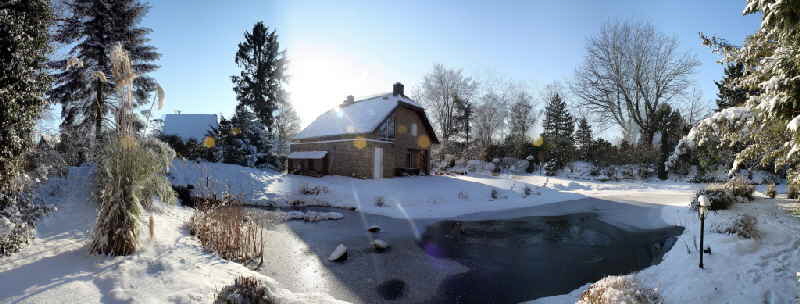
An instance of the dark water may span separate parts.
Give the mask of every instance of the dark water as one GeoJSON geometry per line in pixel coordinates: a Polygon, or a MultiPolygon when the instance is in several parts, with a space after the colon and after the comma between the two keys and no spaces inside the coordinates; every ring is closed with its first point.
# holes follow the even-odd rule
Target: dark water
{"type": "Polygon", "coordinates": [[[592,213],[579,213],[561,216],[531,216],[505,220],[465,221],[448,220],[434,223],[426,229],[419,243],[422,249],[429,255],[437,258],[454,260],[468,267],[469,271],[447,277],[439,286],[435,297],[427,303],[514,303],[541,297],[566,293],[589,282],[596,281],[607,275],[625,274],[640,270],[659,262],[683,231],[682,227],[675,226],[651,230],[625,230],[601,221],[592,213]]]}

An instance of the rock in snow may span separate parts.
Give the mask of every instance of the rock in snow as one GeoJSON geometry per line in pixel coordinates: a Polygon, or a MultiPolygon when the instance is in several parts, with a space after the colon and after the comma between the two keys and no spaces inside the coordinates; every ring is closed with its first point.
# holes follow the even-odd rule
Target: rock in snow
{"type": "Polygon", "coordinates": [[[286,214],[289,219],[299,220],[303,220],[309,222],[316,222],[326,220],[338,220],[344,218],[343,214],[336,212],[324,212],[310,211],[306,212],[296,211],[291,211],[286,214]]]}
{"type": "Polygon", "coordinates": [[[370,232],[377,233],[375,232],[380,232],[381,230],[381,228],[380,227],[376,225],[374,225],[370,226],[367,230],[370,232]]]}
{"type": "Polygon", "coordinates": [[[379,252],[389,248],[390,247],[388,243],[380,239],[376,239],[371,242],[374,249],[379,252]]]}
{"type": "Polygon", "coordinates": [[[330,255],[327,260],[334,262],[333,261],[341,262],[346,260],[347,258],[347,247],[340,243],[330,255]]]}

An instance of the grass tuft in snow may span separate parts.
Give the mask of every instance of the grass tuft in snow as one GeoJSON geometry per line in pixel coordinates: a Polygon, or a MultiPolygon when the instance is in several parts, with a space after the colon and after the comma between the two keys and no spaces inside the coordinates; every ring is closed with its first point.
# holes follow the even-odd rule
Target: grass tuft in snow
{"type": "Polygon", "coordinates": [[[761,239],[761,234],[757,227],[757,218],[751,215],[743,214],[737,216],[730,222],[726,223],[721,226],[714,229],[715,232],[722,233],[734,234],[742,238],[749,239],[761,239]]]}
{"type": "Polygon", "coordinates": [[[776,189],[776,185],[773,183],[772,183],[767,186],[767,190],[766,193],[769,198],[773,199],[775,198],[777,193],[776,189]]]}
{"type": "Polygon", "coordinates": [[[272,304],[277,302],[264,282],[254,277],[249,277],[241,276],[236,278],[234,284],[224,287],[218,294],[214,302],[216,304],[272,304]]]}
{"type": "Polygon", "coordinates": [[[203,247],[217,254],[225,259],[237,262],[247,262],[260,257],[263,263],[263,232],[261,228],[239,203],[239,202],[228,195],[222,205],[214,205],[196,210],[189,223],[190,233],[199,239],[203,247]]]}
{"type": "Polygon", "coordinates": [[[301,186],[299,190],[300,194],[305,195],[313,195],[317,196],[321,194],[328,193],[329,191],[328,187],[305,183],[301,186]]]}
{"type": "Polygon", "coordinates": [[[656,290],[647,288],[641,287],[636,279],[630,275],[625,276],[608,276],[593,284],[585,291],[580,296],[577,302],[579,304],[615,304],[619,303],[636,304],[652,304],[663,303],[663,300],[656,290]]]}

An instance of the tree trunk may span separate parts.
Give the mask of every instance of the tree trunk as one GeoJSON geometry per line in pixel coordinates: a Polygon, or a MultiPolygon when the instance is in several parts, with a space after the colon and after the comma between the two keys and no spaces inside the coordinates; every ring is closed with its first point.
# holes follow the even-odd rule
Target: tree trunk
{"type": "Polygon", "coordinates": [[[96,143],[100,143],[102,136],[102,124],[103,114],[102,107],[103,103],[102,90],[102,81],[99,79],[97,79],[96,106],[96,122],[95,120],[96,143]]]}

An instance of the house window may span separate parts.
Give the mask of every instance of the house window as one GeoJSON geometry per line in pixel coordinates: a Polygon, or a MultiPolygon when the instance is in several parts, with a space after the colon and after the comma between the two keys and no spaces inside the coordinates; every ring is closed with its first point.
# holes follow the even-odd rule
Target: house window
{"type": "Polygon", "coordinates": [[[411,135],[413,136],[417,136],[417,125],[414,123],[412,123],[411,126],[411,135]]]}
{"type": "Polygon", "coordinates": [[[394,139],[395,137],[395,120],[393,117],[389,117],[381,126],[379,129],[379,135],[383,138],[390,139],[394,139]]]}

